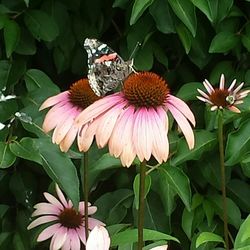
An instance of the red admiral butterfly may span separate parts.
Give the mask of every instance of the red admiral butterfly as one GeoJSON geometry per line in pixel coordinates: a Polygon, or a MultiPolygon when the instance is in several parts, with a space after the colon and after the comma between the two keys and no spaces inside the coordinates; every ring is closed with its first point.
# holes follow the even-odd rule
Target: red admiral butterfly
{"type": "Polygon", "coordinates": [[[86,49],[88,56],[88,75],[89,83],[92,89],[96,95],[100,96],[104,96],[108,92],[114,90],[118,85],[122,84],[124,79],[134,71],[132,66],[133,62],[132,60],[124,61],[118,54],[105,44],[100,42],[96,39],[91,39],[87,38],[84,42],[84,48],[86,49]]]}

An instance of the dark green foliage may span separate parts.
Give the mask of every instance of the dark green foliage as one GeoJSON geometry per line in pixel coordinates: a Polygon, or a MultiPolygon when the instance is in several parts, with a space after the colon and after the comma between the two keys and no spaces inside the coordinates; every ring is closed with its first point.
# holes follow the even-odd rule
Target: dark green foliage
{"type": "MultiPolygon", "coordinates": [[[[195,149],[190,152],[182,136],[177,136],[178,131],[174,123],[170,136],[171,159],[151,172],[147,179],[146,214],[145,224],[148,229],[145,233],[145,237],[152,246],[156,246],[158,241],[168,242],[170,249],[194,249],[205,250],[218,249],[217,245],[223,248],[223,227],[216,115],[207,109],[205,105],[196,99],[198,88],[203,89],[201,82],[206,78],[213,84],[218,84],[221,73],[225,74],[227,87],[234,78],[245,83],[246,88],[250,88],[250,2],[246,0],[95,0],[88,1],[71,0],[3,0],[0,4],[0,123],[5,127],[0,130],[0,249],[15,249],[19,250],[40,249],[48,249],[48,243],[36,244],[35,239],[39,230],[27,231],[33,205],[44,200],[42,193],[47,191],[52,181],[57,182],[76,207],[79,200],[83,200],[82,192],[80,162],[81,156],[75,146],[67,153],[62,153],[57,146],[52,144],[50,135],[45,135],[41,128],[46,111],[39,112],[40,105],[46,98],[66,89],[79,78],[87,77],[87,56],[83,46],[84,39],[94,37],[108,44],[125,59],[129,58],[139,41],[140,45],[134,56],[135,69],[153,71],[163,76],[168,82],[171,92],[187,102],[195,114],[197,125],[195,129],[196,143],[195,149]],[[2,96],[16,95],[11,99],[5,100],[2,96]]],[[[90,201],[99,207],[96,217],[105,222],[109,227],[112,238],[112,246],[130,250],[137,239],[135,233],[131,227],[136,225],[137,218],[138,190],[137,163],[128,169],[121,167],[120,160],[112,157],[104,150],[99,150],[94,144],[89,153],[89,179],[90,201]]],[[[229,230],[236,244],[231,243],[231,249],[250,249],[249,221],[250,205],[250,96],[240,107],[242,114],[225,113],[225,155],[229,230]]]]}

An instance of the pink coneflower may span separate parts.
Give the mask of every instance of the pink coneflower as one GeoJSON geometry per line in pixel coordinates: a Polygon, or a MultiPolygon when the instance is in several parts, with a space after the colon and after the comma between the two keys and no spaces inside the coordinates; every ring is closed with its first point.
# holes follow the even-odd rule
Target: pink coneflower
{"type": "MultiPolygon", "coordinates": [[[[89,85],[87,79],[81,79],[73,84],[68,91],[65,91],[55,96],[49,98],[41,105],[40,110],[50,107],[52,107],[48,112],[44,119],[43,126],[43,130],[47,133],[54,129],[52,140],[53,143],[59,144],[60,148],[63,152],[66,152],[72,144],[78,132],[78,128],[74,125],[74,121],[77,115],[78,115],[87,107],[95,101],[99,99],[92,90],[89,85]]],[[[87,151],[92,141],[85,141],[83,143],[86,150],[87,151]]],[[[86,128],[88,125],[86,123],[86,128]]]]}
{"type": "Polygon", "coordinates": [[[137,155],[140,161],[147,160],[153,155],[159,163],[167,160],[169,153],[169,144],[167,135],[168,131],[168,120],[167,111],[170,111],[181,129],[191,150],[194,146],[194,135],[189,122],[195,125],[195,119],[193,114],[189,108],[183,101],[169,93],[169,89],[165,80],[156,74],[149,72],[133,73],[125,80],[122,92],[107,96],[97,101],[87,108],[77,117],[76,122],[77,126],[83,129],[88,122],[93,121],[83,134],[79,133],[78,140],[79,149],[81,150],[81,142],[86,137],[92,138],[95,134],[97,145],[103,148],[108,142],[110,154],[120,158],[123,165],[129,167],[137,155]]]}
{"type": "Polygon", "coordinates": [[[250,92],[250,90],[240,91],[244,84],[245,83],[241,83],[238,87],[234,88],[236,83],[236,79],[232,82],[229,88],[225,88],[225,79],[224,74],[221,74],[219,88],[215,88],[210,84],[208,80],[204,80],[203,84],[206,89],[208,93],[206,93],[199,89],[197,89],[201,96],[197,96],[198,99],[211,105],[211,110],[213,111],[218,109],[222,109],[226,108],[234,112],[239,113],[240,113],[240,110],[234,105],[237,105],[243,103],[243,98],[245,98],[250,92]]]}
{"type": "MultiPolygon", "coordinates": [[[[64,196],[57,184],[56,186],[56,190],[59,200],[51,194],[45,192],[44,195],[48,202],[39,203],[34,206],[35,210],[31,216],[41,216],[32,222],[31,222],[27,229],[31,229],[42,224],[46,223],[50,223],[50,225],[40,233],[37,239],[38,242],[46,240],[52,237],[50,245],[50,250],[56,250],[61,248],[64,250],[81,250],[81,242],[85,245],[86,241],[84,223],[84,202],[79,202],[79,209],[75,210],[71,201],[67,201],[64,196]],[[51,221],[53,223],[51,226],[51,221]]],[[[93,218],[88,218],[89,230],[93,230],[95,226],[104,226],[105,224],[98,220],[93,218]]],[[[88,213],[90,215],[94,214],[98,208],[89,204],[88,213]]]]}

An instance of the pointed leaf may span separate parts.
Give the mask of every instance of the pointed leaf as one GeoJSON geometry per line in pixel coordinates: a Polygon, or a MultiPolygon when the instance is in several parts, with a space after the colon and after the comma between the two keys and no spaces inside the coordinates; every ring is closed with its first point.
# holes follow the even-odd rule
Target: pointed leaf
{"type": "Polygon", "coordinates": [[[0,142],[0,168],[7,168],[11,166],[12,166],[16,159],[16,157],[11,151],[9,147],[9,144],[4,142],[0,142]]]}
{"type": "Polygon", "coordinates": [[[201,245],[208,242],[215,242],[224,243],[224,241],[222,237],[214,233],[210,232],[203,232],[197,237],[196,242],[196,248],[197,248],[201,245]]]}
{"type": "Polygon", "coordinates": [[[188,148],[188,147],[184,138],[182,138],[178,144],[178,149],[176,154],[171,160],[171,165],[175,166],[179,165],[188,160],[196,160],[200,158],[203,153],[210,150],[214,147],[217,142],[217,137],[215,133],[209,132],[205,130],[195,131],[195,147],[191,152],[188,148]]]}
{"type": "Polygon", "coordinates": [[[193,37],[195,37],[197,25],[196,15],[195,13],[195,9],[192,3],[188,0],[170,0],[168,1],[172,8],[174,12],[183,23],[188,28],[191,33],[193,37]]]}
{"type": "Polygon", "coordinates": [[[148,7],[152,4],[154,0],[135,0],[134,4],[133,5],[130,21],[130,25],[132,25],[136,23],[136,22],[141,16],[148,7]]]}
{"type": "Polygon", "coordinates": [[[183,171],[176,167],[172,167],[166,163],[159,168],[160,173],[165,177],[165,181],[173,188],[182,200],[189,212],[191,209],[191,193],[190,182],[188,178],[183,171]]]}
{"type": "Polygon", "coordinates": [[[234,247],[235,250],[247,250],[249,248],[250,244],[250,214],[241,225],[235,240],[234,247]]]}
{"type": "Polygon", "coordinates": [[[12,53],[15,49],[19,41],[20,37],[20,28],[18,24],[15,21],[11,20],[7,20],[9,21],[5,22],[4,31],[4,37],[6,53],[7,58],[9,58],[10,57],[12,53]]]}

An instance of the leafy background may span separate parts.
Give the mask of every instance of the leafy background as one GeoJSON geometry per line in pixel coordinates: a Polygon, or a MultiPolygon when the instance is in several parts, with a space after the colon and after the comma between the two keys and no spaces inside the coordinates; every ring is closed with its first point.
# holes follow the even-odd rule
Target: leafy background
{"type": "MultiPolygon", "coordinates": [[[[187,102],[195,114],[197,125],[195,129],[196,147],[190,152],[174,124],[170,132],[171,154],[169,161],[150,173],[147,182],[148,194],[146,200],[146,228],[171,235],[177,238],[181,242],[169,241],[170,249],[214,249],[223,246],[214,235],[204,234],[199,239],[199,243],[206,242],[196,248],[196,239],[203,232],[211,232],[223,238],[223,230],[216,118],[204,105],[196,99],[197,87],[202,88],[201,82],[206,78],[214,84],[218,83],[220,74],[224,73],[228,84],[235,78],[246,83],[245,88],[250,86],[250,7],[249,0],[115,0],[111,1],[105,0],[82,1],[78,0],[2,0],[0,6],[0,118],[2,128],[0,132],[0,249],[48,249],[48,242],[37,244],[35,240],[39,230],[26,231],[34,204],[44,200],[42,193],[48,190],[53,192],[52,180],[58,182],[68,196],[76,205],[82,195],[80,163],[81,157],[75,145],[67,154],[61,153],[57,146],[52,144],[50,135],[45,135],[41,129],[41,125],[46,112],[38,112],[39,107],[46,98],[66,89],[76,80],[87,76],[87,55],[83,48],[83,40],[88,37],[94,37],[106,43],[119,53],[123,58],[128,59],[139,41],[140,45],[134,56],[136,70],[151,70],[161,75],[167,80],[172,92],[187,102]]],[[[131,249],[133,243],[124,241],[126,237],[115,233],[136,224],[137,184],[138,179],[136,163],[128,169],[121,167],[119,160],[109,156],[106,150],[98,150],[94,145],[90,152],[90,201],[99,207],[96,216],[107,223],[113,239],[112,246],[118,246],[120,250],[131,249]]],[[[250,117],[250,97],[241,106],[242,114],[225,113],[225,143],[229,228],[231,236],[231,247],[235,249],[249,249],[250,243],[249,220],[248,215],[250,211],[250,117]]]]}

